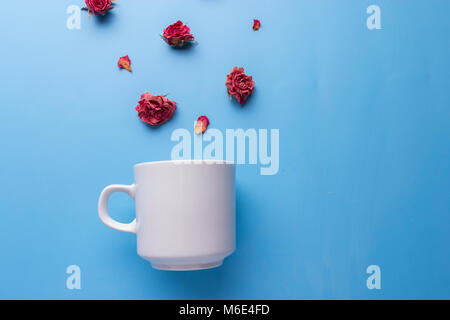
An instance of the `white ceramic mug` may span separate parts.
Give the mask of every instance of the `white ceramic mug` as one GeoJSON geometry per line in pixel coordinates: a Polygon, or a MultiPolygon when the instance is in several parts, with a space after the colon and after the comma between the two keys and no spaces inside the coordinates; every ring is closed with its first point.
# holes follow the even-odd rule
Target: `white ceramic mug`
{"type": "Polygon", "coordinates": [[[98,213],[101,220],[105,225],[117,230],[137,234],[137,250],[139,255],[150,262],[154,268],[165,270],[196,270],[216,267],[221,265],[224,258],[231,254],[235,248],[235,163],[222,161],[182,160],[139,163],[134,166],[135,185],[110,185],[103,190],[98,201],[98,213]],[[136,218],[129,224],[119,223],[109,216],[107,209],[108,197],[115,192],[126,192],[135,200],[136,218]]]}

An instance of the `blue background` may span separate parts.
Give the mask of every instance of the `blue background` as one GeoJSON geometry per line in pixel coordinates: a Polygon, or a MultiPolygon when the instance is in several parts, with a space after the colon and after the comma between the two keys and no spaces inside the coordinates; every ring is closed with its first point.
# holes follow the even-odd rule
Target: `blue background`
{"type": "MultiPolygon", "coordinates": [[[[0,211],[0,298],[113,299],[309,299],[450,298],[449,104],[450,1],[349,1],[280,1],[184,0],[121,1],[104,20],[82,12],[80,31],[66,29],[67,8],[70,4],[83,5],[83,0],[2,2],[1,34],[0,211]],[[219,269],[191,272],[167,272],[155,270],[136,254],[135,236],[111,230],[100,222],[96,213],[97,197],[104,186],[113,183],[133,183],[132,166],[138,162],[169,159],[174,144],[169,137],[176,128],[192,129],[194,120],[204,113],[211,119],[211,128],[280,128],[280,170],[276,176],[260,176],[258,165],[239,165],[237,173],[237,250],[219,269]],[[134,108],[142,92],[167,95],[179,104],[173,119],[155,130],[139,121],[134,108]],[[226,74],[235,66],[243,66],[256,82],[256,91],[244,107],[229,101],[224,84],[226,74]],[[162,29],[179,19],[189,25],[199,44],[186,50],[173,50],[160,39],[162,29]],[[82,290],[67,290],[65,269],[73,263],[82,267],[82,290]],[[368,30],[366,8],[372,4],[380,5],[382,30],[368,30]],[[373,263],[381,268],[381,290],[368,290],[366,268],[373,263]],[[128,53],[132,61],[133,73],[116,68],[118,58],[128,53]],[[254,17],[260,19],[263,27],[256,33],[251,29],[254,17]]],[[[123,222],[134,218],[133,202],[125,195],[115,194],[110,203],[111,215],[123,222]]]]}

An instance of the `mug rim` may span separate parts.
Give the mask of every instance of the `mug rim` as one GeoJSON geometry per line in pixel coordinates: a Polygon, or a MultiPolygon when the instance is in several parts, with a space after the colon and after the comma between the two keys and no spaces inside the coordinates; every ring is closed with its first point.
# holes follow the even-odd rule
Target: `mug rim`
{"type": "Polygon", "coordinates": [[[195,164],[218,165],[222,164],[223,165],[234,165],[235,163],[234,161],[218,160],[202,160],[189,159],[185,160],[173,160],[151,161],[138,163],[134,165],[134,168],[144,166],[160,164],[178,164],[176,165],[185,164],[189,164],[187,165],[195,164]]]}

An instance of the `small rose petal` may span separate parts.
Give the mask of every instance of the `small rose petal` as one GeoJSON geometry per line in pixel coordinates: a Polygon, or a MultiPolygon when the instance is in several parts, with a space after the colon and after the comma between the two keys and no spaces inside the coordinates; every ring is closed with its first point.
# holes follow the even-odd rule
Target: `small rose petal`
{"type": "Polygon", "coordinates": [[[253,30],[259,30],[261,24],[259,20],[258,19],[254,19],[253,30]]]}
{"type": "Polygon", "coordinates": [[[118,67],[124,69],[128,70],[130,73],[132,70],[130,66],[131,62],[127,54],[126,56],[120,57],[118,63],[118,67]]]}
{"type": "Polygon", "coordinates": [[[194,128],[195,133],[198,134],[203,133],[206,131],[207,127],[209,124],[209,119],[205,116],[203,115],[198,118],[194,128]]]}

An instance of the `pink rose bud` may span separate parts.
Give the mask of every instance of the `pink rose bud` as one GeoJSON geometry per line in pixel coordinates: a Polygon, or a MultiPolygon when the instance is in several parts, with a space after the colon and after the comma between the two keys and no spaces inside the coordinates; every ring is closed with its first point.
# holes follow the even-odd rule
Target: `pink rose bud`
{"type": "Polygon", "coordinates": [[[162,36],[166,43],[167,43],[171,46],[178,47],[183,47],[184,45],[195,41],[194,36],[190,32],[190,28],[182,23],[181,21],[178,21],[164,29],[162,36]]]}
{"type": "Polygon", "coordinates": [[[157,96],[151,94],[147,92],[147,93],[142,94],[138,104],[135,108],[138,113],[139,118],[144,122],[149,124],[153,126],[162,124],[168,121],[172,117],[174,112],[177,108],[176,106],[176,102],[170,100],[164,96],[159,95],[157,96]]]}
{"type": "Polygon", "coordinates": [[[120,57],[118,63],[118,67],[124,69],[128,70],[130,73],[132,70],[130,66],[131,62],[127,54],[126,56],[120,57]]]}
{"type": "Polygon", "coordinates": [[[244,68],[240,67],[241,68],[234,67],[230,74],[226,75],[226,85],[228,93],[231,101],[233,95],[241,105],[243,104],[252,93],[254,89],[255,84],[251,76],[247,76],[244,72],[244,68]]]}

